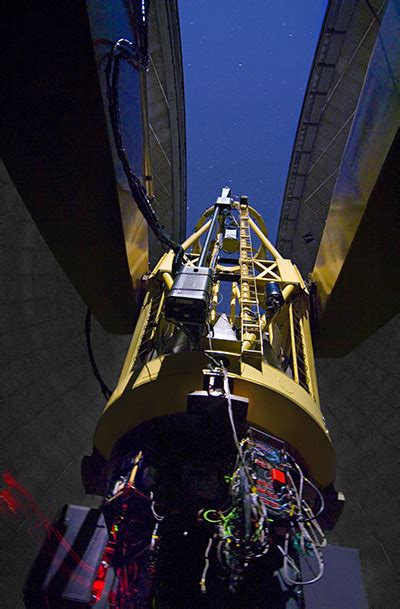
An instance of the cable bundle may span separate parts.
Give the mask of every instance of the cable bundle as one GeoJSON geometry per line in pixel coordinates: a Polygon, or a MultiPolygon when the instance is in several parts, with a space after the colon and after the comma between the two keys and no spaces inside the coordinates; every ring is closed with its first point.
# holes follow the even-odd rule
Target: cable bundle
{"type": "MultiPolygon", "coordinates": [[[[288,586],[308,585],[317,581],[323,576],[324,564],[321,550],[326,544],[326,539],[316,519],[324,509],[324,500],[320,491],[304,474],[297,462],[284,448],[284,443],[264,433],[266,437],[282,445],[282,449],[274,449],[266,443],[256,441],[250,436],[240,442],[234,422],[227,370],[222,363],[214,362],[214,372],[223,376],[223,394],[227,399],[228,413],[237,454],[236,464],[232,476],[226,478],[230,485],[231,507],[226,511],[210,510],[202,512],[203,519],[215,525],[216,531],[214,538],[218,539],[217,554],[219,562],[230,578],[229,588],[233,593],[243,578],[250,561],[266,554],[273,543],[284,556],[282,575],[288,586]],[[319,508],[316,515],[303,495],[306,486],[319,498],[319,508]],[[314,576],[309,580],[301,580],[300,560],[302,556],[314,576]],[[315,573],[310,560],[316,561],[317,569],[315,573]],[[287,532],[277,533],[276,528],[287,532]],[[282,480],[275,483],[274,477],[282,480]]],[[[209,564],[209,555],[213,540],[211,536],[205,555],[205,567],[200,584],[202,591],[206,592],[205,577],[209,564]]]]}
{"type": "Polygon", "coordinates": [[[169,237],[160,223],[152,206],[152,199],[148,196],[147,191],[136,174],[132,170],[122,136],[120,121],[119,94],[119,78],[121,61],[125,61],[140,71],[148,69],[148,51],[121,37],[112,47],[108,56],[106,68],[106,82],[109,107],[109,112],[116,150],[124,171],[132,196],[136,202],[141,213],[157,238],[167,249],[171,249],[176,253],[181,253],[181,246],[169,237]]]}
{"type": "Polygon", "coordinates": [[[322,549],[327,543],[326,538],[316,519],[322,512],[324,508],[324,500],[322,494],[312,482],[306,478],[297,462],[289,455],[291,461],[299,478],[298,488],[294,481],[292,474],[288,470],[287,475],[290,482],[289,490],[294,500],[290,513],[290,525],[285,537],[284,546],[278,545],[278,548],[284,557],[283,576],[288,585],[308,585],[314,583],[320,579],[324,572],[324,565],[322,549]],[[310,506],[303,497],[304,483],[308,484],[319,497],[320,504],[318,512],[314,514],[310,506]],[[302,580],[299,564],[301,556],[314,576],[308,580],[302,580]],[[317,566],[317,572],[315,572],[310,559],[314,560],[317,566]]]}
{"type": "Polygon", "coordinates": [[[251,560],[266,554],[269,548],[269,541],[268,518],[267,510],[256,491],[254,477],[247,461],[248,457],[247,450],[243,455],[243,464],[238,457],[236,468],[232,476],[230,487],[230,491],[232,498],[232,508],[219,525],[218,530],[220,538],[218,549],[218,554],[221,565],[230,572],[230,583],[229,587],[231,591],[235,590],[251,560]]]}

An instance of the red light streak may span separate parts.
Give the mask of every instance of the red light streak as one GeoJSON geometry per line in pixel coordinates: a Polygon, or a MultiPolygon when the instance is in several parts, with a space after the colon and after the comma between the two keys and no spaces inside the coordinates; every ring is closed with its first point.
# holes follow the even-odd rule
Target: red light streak
{"type": "MultiPolygon", "coordinates": [[[[33,529],[41,531],[49,536],[54,535],[72,558],[76,564],[78,564],[88,573],[93,574],[94,570],[91,566],[84,562],[71,546],[64,538],[61,532],[55,527],[50,524],[50,520],[37,502],[27,489],[13,477],[11,473],[7,471],[2,474],[3,482],[8,486],[0,491],[0,499],[6,509],[5,514],[12,517],[13,519],[17,518],[34,516],[35,520],[34,524],[27,530],[33,539],[33,529]]],[[[86,580],[81,576],[79,579],[81,583],[87,584],[86,580]]],[[[63,568],[61,557],[59,567],[63,568]]],[[[63,574],[69,576],[73,573],[69,572],[63,574]]],[[[39,543],[42,544],[42,538],[39,543]]]]}
{"type": "Polygon", "coordinates": [[[6,488],[0,492],[0,498],[3,502],[1,511],[4,511],[4,503],[7,507],[9,511],[13,512],[15,515],[17,512],[18,506],[16,501],[9,489],[6,488]]]}

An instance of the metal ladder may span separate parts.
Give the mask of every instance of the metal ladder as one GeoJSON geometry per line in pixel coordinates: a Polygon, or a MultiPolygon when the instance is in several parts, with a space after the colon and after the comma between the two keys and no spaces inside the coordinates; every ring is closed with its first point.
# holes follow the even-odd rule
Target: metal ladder
{"type": "Polygon", "coordinates": [[[249,215],[248,206],[240,205],[240,259],[241,281],[240,299],[241,303],[241,323],[242,345],[242,359],[249,363],[261,361],[263,354],[262,332],[255,271],[253,257],[253,252],[249,222],[249,215]]]}

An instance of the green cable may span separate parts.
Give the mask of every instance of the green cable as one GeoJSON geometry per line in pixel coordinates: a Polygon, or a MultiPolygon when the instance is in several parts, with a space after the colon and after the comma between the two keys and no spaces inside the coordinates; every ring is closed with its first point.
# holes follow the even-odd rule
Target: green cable
{"type": "Polygon", "coordinates": [[[207,514],[212,513],[218,513],[214,510],[210,509],[203,513],[203,518],[208,522],[212,523],[217,524],[221,522],[222,518],[220,518],[217,520],[213,520],[207,517],[207,514]]]}

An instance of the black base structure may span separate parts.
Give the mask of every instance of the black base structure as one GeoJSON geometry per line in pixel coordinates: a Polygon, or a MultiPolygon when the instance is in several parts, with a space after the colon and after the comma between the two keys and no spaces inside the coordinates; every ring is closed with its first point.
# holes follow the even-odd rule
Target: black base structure
{"type": "MultiPolygon", "coordinates": [[[[204,535],[195,532],[193,528],[179,538],[166,536],[164,549],[160,553],[159,565],[161,578],[154,605],[138,604],[136,600],[127,601],[126,608],[145,606],[170,609],[192,608],[209,609],[369,609],[361,580],[358,550],[330,545],[324,549],[326,573],[320,581],[301,590],[286,585],[281,575],[282,557],[278,552],[272,551],[250,568],[246,580],[246,586],[233,595],[224,589],[217,574],[205,595],[200,593],[197,575],[203,560],[204,535]]],[[[27,609],[82,609],[92,607],[96,609],[107,609],[108,605],[107,597],[115,581],[115,574],[111,568],[106,577],[101,591],[95,586],[109,534],[101,511],[72,505],[63,506],[59,517],[49,529],[48,536],[28,576],[24,590],[24,599],[27,609]],[[100,600],[93,599],[92,592],[97,589],[101,594],[100,600]]],[[[311,574],[305,561],[301,560],[302,577],[308,578],[311,574]]]]}
{"type": "Polygon", "coordinates": [[[125,434],[116,445],[107,467],[97,454],[84,460],[84,485],[103,496],[102,508],[93,509],[70,505],[64,506],[57,520],[49,527],[46,540],[30,572],[24,590],[26,609],[288,609],[365,609],[357,552],[341,548],[326,548],[326,539],[318,519],[328,504],[324,528],[335,522],[338,511],[337,493],[329,488],[322,491],[307,477],[283,440],[249,425],[246,420],[249,400],[231,393],[233,385],[223,368],[204,371],[203,388],[188,395],[186,412],[152,419],[125,434]],[[329,578],[324,578],[324,551],[329,559],[329,578]]]}
{"type": "MultiPolygon", "coordinates": [[[[91,595],[108,537],[106,525],[101,511],[71,505],[63,506],[59,517],[50,528],[48,536],[30,572],[24,588],[24,599],[27,609],[82,609],[92,607],[103,609],[107,607],[107,597],[116,575],[110,571],[107,576],[101,600],[95,602],[91,595]]],[[[282,561],[278,554],[270,555],[249,574],[246,590],[234,595],[223,592],[217,581],[205,596],[198,591],[196,571],[201,570],[202,554],[193,547],[193,531],[187,531],[186,539],[176,540],[166,539],[166,552],[160,558],[160,565],[165,581],[161,583],[156,607],[192,607],[208,609],[224,609],[230,607],[285,609],[304,609],[302,597],[286,586],[279,574],[282,561]]],[[[201,533],[194,542],[199,547],[204,544],[201,533]]],[[[139,606],[134,601],[126,607],[139,606]]]]}
{"type": "MultiPolygon", "coordinates": [[[[304,587],[304,601],[305,609],[368,609],[368,604],[362,581],[360,566],[359,551],[356,549],[332,545],[328,545],[324,550],[325,573],[322,579],[311,586],[304,587]]],[[[306,577],[309,573],[306,567],[301,570],[306,577]]]]}

